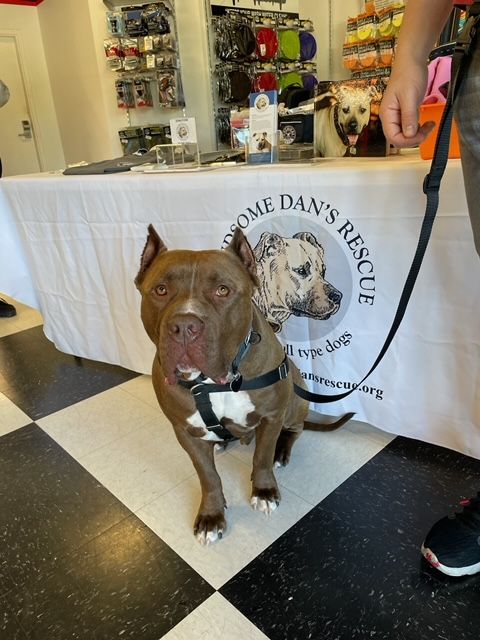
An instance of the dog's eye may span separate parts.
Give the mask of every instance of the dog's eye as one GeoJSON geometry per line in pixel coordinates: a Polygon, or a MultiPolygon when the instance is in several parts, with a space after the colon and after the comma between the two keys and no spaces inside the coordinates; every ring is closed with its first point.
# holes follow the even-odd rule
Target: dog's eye
{"type": "Polygon", "coordinates": [[[293,271],[301,277],[304,278],[310,276],[311,270],[311,266],[308,262],[298,267],[293,267],[293,271]]]}
{"type": "Polygon", "coordinates": [[[350,111],[350,107],[346,106],[348,107],[343,107],[342,109],[343,113],[348,114],[350,111]]]}
{"type": "Polygon", "coordinates": [[[360,109],[360,113],[362,114],[366,113],[367,109],[365,107],[361,107],[360,109]]]}
{"type": "Polygon", "coordinates": [[[160,296],[165,296],[167,293],[167,289],[165,285],[163,284],[159,284],[161,285],[156,286],[154,290],[157,295],[160,296]]]}
{"type": "Polygon", "coordinates": [[[216,295],[220,297],[224,297],[228,296],[229,292],[229,288],[224,285],[220,285],[216,290],[216,295]]]}

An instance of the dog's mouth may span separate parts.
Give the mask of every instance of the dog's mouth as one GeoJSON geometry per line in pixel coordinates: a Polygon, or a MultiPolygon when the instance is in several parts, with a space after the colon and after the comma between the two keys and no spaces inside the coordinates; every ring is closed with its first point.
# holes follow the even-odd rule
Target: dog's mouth
{"type": "Polygon", "coordinates": [[[347,134],[347,137],[350,148],[351,147],[355,146],[358,140],[359,136],[358,134],[347,134]]]}
{"type": "Polygon", "coordinates": [[[334,303],[332,307],[325,312],[311,311],[305,308],[293,308],[291,313],[295,316],[300,317],[307,317],[318,320],[327,320],[333,315],[337,312],[340,306],[338,303],[334,303]]]}
{"type": "Polygon", "coordinates": [[[191,357],[185,352],[181,356],[176,363],[172,360],[166,368],[165,375],[165,382],[170,385],[175,385],[179,379],[188,380],[194,380],[202,374],[205,378],[209,378],[218,384],[225,384],[231,381],[233,376],[230,372],[226,372],[219,375],[208,371],[208,367],[205,363],[201,363],[191,357]]]}

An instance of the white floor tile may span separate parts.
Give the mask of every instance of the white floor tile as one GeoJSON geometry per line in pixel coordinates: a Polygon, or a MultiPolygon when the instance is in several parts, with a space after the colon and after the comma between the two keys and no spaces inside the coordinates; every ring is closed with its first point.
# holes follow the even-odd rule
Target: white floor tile
{"type": "Polygon", "coordinates": [[[43,324],[43,319],[41,315],[38,311],[19,302],[1,293],[0,297],[16,307],[17,315],[10,318],[0,318],[0,338],[24,330],[43,324]]]}
{"type": "Polygon", "coordinates": [[[152,384],[152,377],[148,375],[142,375],[120,385],[119,388],[129,393],[136,398],[159,410],[160,408],[152,384]]]}
{"type": "Polygon", "coordinates": [[[79,459],[80,463],[99,481],[131,510],[136,511],[168,491],[187,478],[195,474],[195,470],[188,456],[180,446],[169,422],[156,420],[143,428],[137,429],[123,437],[79,459]]]}
{"type": "MultiPolygon", "coordinates": [[[[315,506],[369,460],[386,446],[395,436],[381,431],[367,424],[351,420],[348,424],[333,432],[319,432],[305,431],[295,443],[289,465],[276,469],[276,477],[279,484],[315,506]]],[[[235,448],[230,454],[249,465],[253,451],[253,444],[246,448],[235,448]]]]}
{"type": "Polygon", "coordinates": [[[226,453],[216,456],[217,468],[222,479],[224,493],[228,506],[226,513],[228,528],[224,538],[207,547],[201,546],[196,540],[192,531],[194,521],[200,501],[200,487],[196,473],[170,491],[135,513],[140,518],[168,544],[191,566],[213,586],[217,589],[244,567],[310,510],[312,506],[286,489],[282,489],[282,501],[278,509],[270,516],[252,510],[250,503],[251,484],[250,480],[251,468],[230,454],[226,453]]]}
{"type": "Polygon", "coordinates": [[[12,402],[4,394],[0,393],[0,436],[32,423],[32,420],[12,402]]]}
{"type": "Polygon", "coordinates": [[[135,398],[117,386],[36,421],[38,425],[43,429],[74,457],[78,460],[104,446],[114,442],[125,435],[136,431],[156,420],[162,425],[163,415],[159,410],[135,398]]]}
{"type": "Polygon", "coordinates": [[[161,640],[269,640],[265,635],[219,593],[215,593],[164,636],[161,640]]]}

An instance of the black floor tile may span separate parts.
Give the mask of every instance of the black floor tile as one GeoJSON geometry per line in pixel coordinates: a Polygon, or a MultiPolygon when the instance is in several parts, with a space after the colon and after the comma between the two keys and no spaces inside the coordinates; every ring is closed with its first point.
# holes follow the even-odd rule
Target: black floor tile
{"type": "Polygon", "coordinates": [[[43,335],[43,328],[39,326],[31,329],[0,338],[0,391],[8,397],[34,421],[59,410],[138,376],[139,374],[120,367],[76,357],[62,353],[43,335]]]}
{"type": "Polygon", "coordinates": [[[4,640],[23,639],[40,640],[133,638],[157,640],[215,591],[204,580],[44,432],[34,424],[0,437],[0,638],[4,640]]]}
{"type": "Polygon", "coordinates": [[[480,487],[480,462],[441,448],[398,437],[221,589],[221,593],[272,640],[300,640],[313,639],[352,640],[358,638],[373,638],[399,640],[454,638],[478,640],[480,624],[480,606],[477,600],[480,578],[462,582],[445,578],[421,560],[419,548],[427,529],[463,495],[473,495],[480,487]],[[468,622],[462,623],[462,616],[468,616],[468,622]]]}

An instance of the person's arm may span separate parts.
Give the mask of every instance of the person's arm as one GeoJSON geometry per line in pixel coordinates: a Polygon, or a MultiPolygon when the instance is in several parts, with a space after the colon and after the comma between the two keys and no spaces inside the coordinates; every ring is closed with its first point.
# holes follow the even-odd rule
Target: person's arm
{"type": "Polygon", "coordinates": [[[380,116],[387,141],[397,147],[405,147],[419,145],[434,127],[434,123],[430,122],[418,127],[418,111],[425,94],[427,83],[427,59],[439,36],[453,8],[452,0],[409,0],[406,6],[404,18],[400,33],[392,71],[380,108],[380,116]]]}

